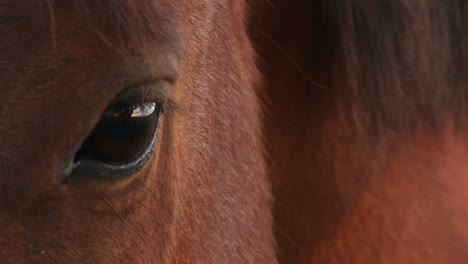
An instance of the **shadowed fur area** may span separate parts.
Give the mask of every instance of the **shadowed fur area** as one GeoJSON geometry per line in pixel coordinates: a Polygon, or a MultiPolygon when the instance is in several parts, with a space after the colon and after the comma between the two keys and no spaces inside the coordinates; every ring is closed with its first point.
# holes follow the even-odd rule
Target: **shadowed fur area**
{"type": "Polygon", "coordinates": [[[465,1],[291,1],[273,0],[254,2],[249,31],[258,55],[258,65],[265,79],[263,85],[265,110],[264,129],[268,168],[273,187],[274,205],[274,225],[279,263],[466,263],[468,256],[464,249],[468,244],[468,206],[466,202],[467,174],[466,160],[468,156],[466,110],[468,27],[468,10],[465,1]]]}

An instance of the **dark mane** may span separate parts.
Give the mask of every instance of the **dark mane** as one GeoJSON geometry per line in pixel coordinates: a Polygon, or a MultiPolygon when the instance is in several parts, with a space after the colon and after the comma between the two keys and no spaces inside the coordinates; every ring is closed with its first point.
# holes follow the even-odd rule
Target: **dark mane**
{"type": "MultiPolygon", "coordinates": [[[[265,54],[264,45],[275,51],[286,53],[290,58],[306,76],[301,77],[315,80],[323,85],[310,84],[313,90],[324,90],[341,101],[345,111],[362,113],[360,117],[352,122],[365,123],[374,133],[386,129],[397,129],[411,126],[417,123],[437,127],[441,120],[461,121],[467,101],[466,86],[468,71],[466,67],[468,43],[468,5],[464,0],[442,1],[425,1],[385,0],[381,1],[337,0],[301,1],[274,1],[262,4],[270,7],[271,14],[259,18],[255,18],[251,28],[252,34],[259,45],[258,52],[265,54]],[[293,23],[301,34],[288,33],[286,28],[290,28],[293,23]],[[290,43],[298,43],[294,49],[290,43]],[[307,43],[307,52],[303,46],[303,43],[307,43]],[[301,50],[302,56],[297,53],[301,50]],[[265,31],[259,32],[259,28],[265,31]]],[[[260,62],[261,67],[268,70],[268,65],[264,65],[260,62]]]]}
{"type": "Polygon", "coordinates": [[[468,5],[464,0],[444,1],[328,1],[329,14],[331,14],[331,22],[336,22],[340,45],[337,53],[347,75],[347,84],[350,88],[351,102],[358,98],[373,127],[398,127],[411,125],[422,121],[433,126],[448,118],[447,113],[459,122],[466,110],[467,96],[466,92],[467,72],[466,68],[468,41],[468,5]]]}

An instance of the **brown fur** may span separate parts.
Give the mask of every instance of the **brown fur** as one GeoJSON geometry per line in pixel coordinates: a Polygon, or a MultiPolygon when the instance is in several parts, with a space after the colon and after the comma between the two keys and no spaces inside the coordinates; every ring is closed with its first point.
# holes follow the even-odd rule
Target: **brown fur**
{"type": "Polygon", "coordinates": [[[466,139],[466,88],[468,35],[467,6],[464,1],[340,1],[274,0],[256,2],[250,31],[260,57],[259,64],[266,79],[264,85],[266,110],[265,130],[269,170],[273,185],[275,230],[279,263],[467,263],[468,229],[468,206],[466,202],[468,145],[466,139]]]}
{"type": "Polygon", "coordinates": [[[254,86],[257,77],[251,49],[244,28],[242,1],[180,1],[166,0],[144,1],[44,1],[1,1],[0,17],[15,15],[14,23],[1,24],[0,52],[2,91],[0,121],[0,190],[0,263],[275,263],[271,236],[270,195],[261,155],[259,113],[254,86]],[[157,100],[170,100],[177,104],[177,110],[167,109],[157,150],[147,167],[129,179],[113,183],[105,183],[86,178],[70,178],[66,183],[61,180],[67,163],[96,123],[107,106],[127,85],[157,79],[167,81],[169,92],[157,100]]]}

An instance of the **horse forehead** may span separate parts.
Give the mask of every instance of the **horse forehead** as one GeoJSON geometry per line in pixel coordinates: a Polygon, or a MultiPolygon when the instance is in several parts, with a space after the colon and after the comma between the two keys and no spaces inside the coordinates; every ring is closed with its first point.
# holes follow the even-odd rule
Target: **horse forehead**
{"type": "Polygon", "coordinates": [[[119,41],[141,43],[141,37],[151,37],[155,40],[164,41],[180,34],[179,23],[184,6],[179,1],[161,0],[146,1],[142,2],[133,0],[113,1],[84,0],[78,1],[73,0],[53,1],[16,1],[6,0],[0,2],[0,29],[3,33],[7,31],[16,31],[16,36],[23,34],[22,37],[37,40],[46,35],[54,42],[64,35],[75,35],[93,32],[99,36],[85,36],[89,39],[98,37],[107,39],[109,43],[119,41]],[[15,22],[22,22],[20,28],[8,28],[4,26],[19,24],[15,22]]]}
{"type": "Polygon", "coordinates": [[[108,48],[120,42],[126,48],[146,52],[147,48],[140,46],[151,41],[154,46],[154,42],[166,44],[170,43],[174,46],[182,46],[183,32],[190,31],[185,35],[192,36],[193,30],[202,32],[204,27],[211,27],[211,18],[221,9],[241,9],[231,0],[218,1],[215,6],[206,0],[163,0],[139,1],[133,0],[111,1],[90,0],[36,1],[19,1],[5,0],[0,3],[0,30],[4,36],[2,42],[30,42],[30,46],[38,47],[37,41],[44,43],[49,40],[56,43],[48,44],[48,47],[62,44],[57,42],[66,42],[67,47],[76,58],[82,58],[89,54],[93,47],[99,46],[108,48]],[[7,26],[18,24],[15,22],[23,22],[23,27],[19,29],[15,27],[11,28],[7,26]],[[10,35],[15,36],[15,41],[10,41],[10,35]],[[189,24],[184,27],[182,23],[189,24]]]}
{"type": "MultiPolygon", "coordinates": [[[[130,0],[114,1],[81,0],[45,1],[0,1],[0,49],[5,52],[0,53],[0,66],[7,70],[0,74],[2,79],[8,79],[8,72],[15,72],[14,76],[18,75],[17,67],[28,68],[28,75],[23,77],[20,83],[13,86],[25,86],[28,79],[32,79],[35,72],[50,71],[61,71],[65,70],[79,72],[81,76],[87,76],[92,77],[94,73],[88,71],[89,65],[103,64],[112,65],[115,71],[123,71],[140,68],[146,69],[156,67],[153,71],[168,71],[178,67],[178,62],[182,52],[182,38],[181,14],[183,6],[176,1],[165,0],[137,1],[130,0]],[[51,67],[60,63],[59,67],[51,67]],[[169,67],[163,65],[176,65],[169,67]]],[[[106,75],[111,76],[113,70],[106,67],[106,75]]],[[[140,79],[129,76],[128,79],[140,79]]],[[[140,77],[145,80],[150,77],[140,77]]]]}

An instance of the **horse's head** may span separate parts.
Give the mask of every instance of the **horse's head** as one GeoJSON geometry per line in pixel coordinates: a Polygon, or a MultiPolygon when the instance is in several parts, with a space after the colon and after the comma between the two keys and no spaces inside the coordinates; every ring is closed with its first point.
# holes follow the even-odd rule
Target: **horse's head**
{"type": "Polygon", "coordinates": [[[139,263],[198,262],[234,263],[273,262],[270,230],[269,199],[259,140],[259,109],[254,87],[256,75],[251,48],[244,29],[244,1],[222,0],[215,3],[209,0],[99,1],[4,1],[0,2],[0,78],[1,82],[0,115],[0,263],[139,263]]]}

